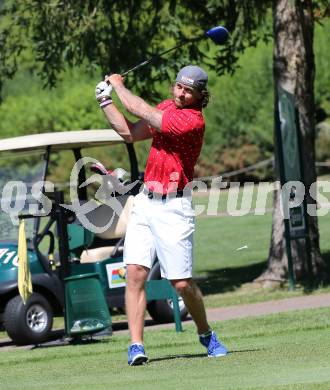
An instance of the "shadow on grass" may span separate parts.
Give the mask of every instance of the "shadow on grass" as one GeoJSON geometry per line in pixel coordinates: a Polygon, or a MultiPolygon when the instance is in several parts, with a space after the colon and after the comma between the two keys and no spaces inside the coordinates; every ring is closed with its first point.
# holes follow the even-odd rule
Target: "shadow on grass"
{"type": "Polygon", "coordinates": [[[199,353],[201,354],[187,354],[173,355],[169,355],[157,358],[149,359],[149,363],[151,363],[163,361],[178,359],[182,359],[182,358],[186,359],[203,358],[207,357],[208,356],[204,353],[199,353]]]}
{"type": "Polygon", "coordinates": [[[308,294],[315,290],[319,288],[324,288],[330,286],[330,251],[326,251],[328,252],[323,252],[321,255],[324,262],[324,267],[320,270],[318,275],[314,275],[306,274],[304,280],[299,281],[300,286],[303,288],[304,293],[308,294]]]}
{"type": "Polygon", "coordinates": [[[255,279],[262,273],[266,266],[267,262],[263,262],[240,267],[232,267],[217,269],[211,271],[207,271],[207,275],[202,278],[196,278],[196,281],[201,290],[204,295],[215,294],[233,291],[241,286],[242,284],[251,282],[255,279]]]}
{"type": "MultiPolygon", "coordinates": [[[[200,278],[196,277],[196,281],[201,290],[204,295],[223,293],[233,291],[240,287],[243,284],[252,282],[266,269],[267,261],[262,262],[239,267],[232,267],[216,269],[209,271],[205,271],[201,270],[201,272],[207,272],[207,276],[200,278]]],[[[322,257],[326,265],[322,275],[318,278],[309,279],[308,274],[305,280],[299,281],[299,285],[303,288],[304,292],[308,293],[321,287],[326,287],[330,285],[330,251],[322,253],[322,257]]]]}
{"type": "Polygon", "coordinates": [[[86,345],[92,344],[99,343],[103,342],[105,337],[110,337],[112,334],[112,332],[105,332],[107,331],[91,334],[93,335],[84,335],[80,337],[70,337],[66,335],[64,329],[58,329],[50,332],[50,334],[47,340],[39,344],[35,344],[17,345],[13,341],[8,339],[0,340],[0,351],[3,347],[4,350],[9,349],[24,349],[31,350],[43,348],[50,348],[63,346],[86,345]]]}
{"type": "Polygon", "coordinates": [[[43,348],[48,348],[64,346],[77,346],[94,344],[103,342],[103,340],[99,339],[94,336],[85,336],[87,337],[77,338],[71,338],[63,337],[53,341],[47,341],[41,344],[39,344],[35,345],[30,348],[31,350],[43,348]]]}
{"type": "MultiPolygon", "coordinates": [[[[150,363],[158,362],[162,361],[178,359],[185,359],[204,358],[208,358],[207,354],[203,353],[199,353],[201,354],[188,354],[170,355],[157,358],[150,359],[149,362],[150,363]]],[[[239,353],[246,353],[259,351],[262,349],[247,349],[245,350],[241,349],[243,350],[236,350],[230,351],[229,350],[228,355],[239,353]]],[[[220,357],[224,359],[224,356],[220,357]]]]}
{"type": "Polygon", "coordinates": [[[322,253],[322,257],[326,265],[326,269],[325,271],[327,274],[327,278],[326,282],[323,282],[323,286],[329,286],[330,284],[330,251],[327,251],[322,253]]]}
{"type": "Polygon", "coordinates": [[[22,349],[32,349],[41,347],[52,346],[56,346],[59,344],[63,345],[64,341],[64,338],[65,334],[64,329],[59,329],[57,330],[52,330],[48,338],[44,343],[38,344],[34,344],[18,345],[16,344],[11,340],[7,338],[2,340],[0,340],[0,350],[2,349],[6,350],[7,349],[13,349],[17,348],[22,349]]]}

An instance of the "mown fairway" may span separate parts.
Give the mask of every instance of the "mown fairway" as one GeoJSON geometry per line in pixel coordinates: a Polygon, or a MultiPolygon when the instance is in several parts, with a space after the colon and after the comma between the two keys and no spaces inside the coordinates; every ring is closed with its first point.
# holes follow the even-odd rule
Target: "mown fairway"
{"type": "Polygon", "coordinates": [[[51,347],[41,347],[30,350],[0,350],[0,361],[1,389],[75,389],[79,390],[86,389],[190,389],[304,389],[330,389],[330,309],[314,309],[283,314],[214,323],[214,327],[230,350],[230,354],[226,358],[211,359],[206,357],[203,348],[197,341],[194,327],[185,325],[183,334],[176,334],[172,328],[160,331],[146,329],[146,344],[150,362],[146,367],[128,367],[126,360],[127,335],[116,335],[92,344],[51,347]]]}

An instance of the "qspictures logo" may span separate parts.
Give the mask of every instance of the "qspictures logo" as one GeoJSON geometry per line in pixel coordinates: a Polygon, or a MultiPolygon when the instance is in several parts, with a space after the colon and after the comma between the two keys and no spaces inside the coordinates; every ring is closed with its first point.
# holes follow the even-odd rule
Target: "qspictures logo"
{"type": "MultiPolygon", "coordinates": [[[[320,181],[313,183],[308,189],[300,181],[290,181],[281,186],[279,181],[254,184],[253,182],[242,185],[237,182],[225,182],[220,176],[212,178],[209,186],[201,180],[195,180],[187,184],[183,191],[184,196],[190,197],[194,196],[194,215],[218,216],[220,212],[219,208],[221,192],[226,191],[225,207],[222,203],[222,212],[232,216],[242,216],[247,214],[264,215],[269,209],[269,199],[277,189],[280,193],[282,202],[280,211],[283,219],[290,219],[290,210],[301,205],[307,194],[314,202],[307,205],[307,213],[312,216],[322,216],[328,214],[330,207],[330,202],[324,193],[330,193],[330,181],[320,181]]],[[[107,231],[121,215],[125,206],[125,201],[134,187],[138,186],[138,191],[142,192],[148,184],[136,181],[132,183],[124,181],[115,173],[104,175],[93,173],[84,183],[79,183],[79,171],[99,161],[89,157],[84,157],[75,164],[71,172],[69,187],[69,196],[70,202],[60,205],[74,213],[81,224],[88,230],[97,234],[107,231]],[[92,199],[82,201],[79,197],[79,189],[88,186],[96,188],[92,199]],[[102,207],[102,217],[97,221],[92,217],[102,207]]],[[[3,187],[1,195],[1,211],[9,216],[13,225],[18,225],[18,217],[21,212],[36,216],[41,215],[46,216],[50,214],[52,209],[52,201],[45,194],[44,190],[46,187],[48,193],[54,192],[56,187],[54,183],[47,181],[40,181],[29,185],[21,181],[8,181],[3,187]]],[[[167,199],[159,198],[164,202],[172,200],[177,188],[175,181],[179,176],[176,172],[171,172],[171,194],[167,199]]],[[[157,193],[163,194],[162,184],[153,182],[152,186],[157,189],[157,193]]]]}

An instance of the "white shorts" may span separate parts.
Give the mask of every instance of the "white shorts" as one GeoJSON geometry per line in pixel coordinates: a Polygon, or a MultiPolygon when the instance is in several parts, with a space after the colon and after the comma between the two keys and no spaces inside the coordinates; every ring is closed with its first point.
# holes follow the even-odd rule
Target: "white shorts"
{"type": "Polygon", "coordinates": [[[192,278],[193,256],[193,234],[195,229],[194,214],[190,198],[186,197],[166,199],[149,199],[145,193],[142,192],[135,197],[133,209],[129,221],[125,238],[124,253],[124,260],[125,264],[136,264],[144,266],[150,269],[157,254],[160,264],[162,277],[166,278],[170,280],[192,278]]]}

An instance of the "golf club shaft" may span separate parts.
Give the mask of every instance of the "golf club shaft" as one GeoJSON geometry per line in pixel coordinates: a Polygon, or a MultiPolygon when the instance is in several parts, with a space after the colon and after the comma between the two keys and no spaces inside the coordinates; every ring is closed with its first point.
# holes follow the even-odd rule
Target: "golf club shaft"
{"type": "Polygon", "coordinates": [[[160,53],[153,56],[149,59],[144,61],[132,68],[128,70],[121,74],[122,77],[126,76],[127,74],[132,72],[152,62],[156,59],[170,52],[179,48],[188,43],[190,43],[198,41],[205,37],[205,33],[203,35],[198,37],[187,40],[186,40],[175,46],[160,53]]]}

